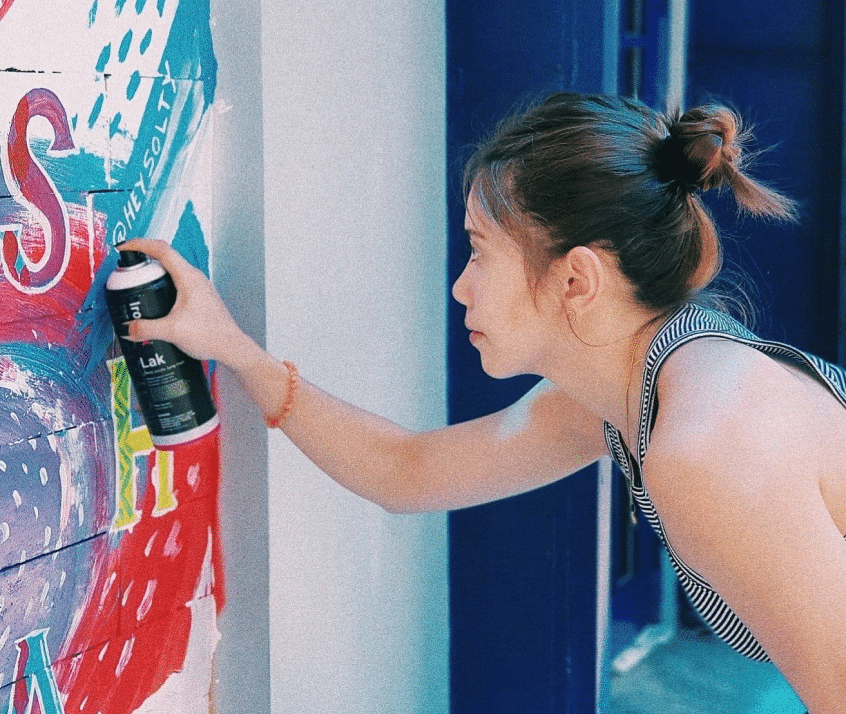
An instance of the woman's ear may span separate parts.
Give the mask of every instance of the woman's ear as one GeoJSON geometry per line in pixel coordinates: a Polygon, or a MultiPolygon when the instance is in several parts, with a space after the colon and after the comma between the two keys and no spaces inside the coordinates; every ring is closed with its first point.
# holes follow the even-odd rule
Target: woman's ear
{"type": "Polygon", "coordinates": [[[604,286],[606,268],[599,256],[594,250],[586,246],[577,246],[556,261],[554,268],[557,273],[557,283],[561,286],[562,296],[570,309],[580,312],[590,307],[604,286]]]}

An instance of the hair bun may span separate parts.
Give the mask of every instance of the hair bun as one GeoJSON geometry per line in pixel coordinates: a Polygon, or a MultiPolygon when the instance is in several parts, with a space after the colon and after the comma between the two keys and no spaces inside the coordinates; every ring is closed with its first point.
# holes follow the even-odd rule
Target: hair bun
{"type": "Polygon", "coordinates": [[[666,117],[668,136],[657,146],[657,171],[660,182],[683,187],[689,192],[731,188],[740,209],[754,215],[795,220],[795,203],[755,181],[744,173],[743,145],[750,135],[742,126],[741,118],[732,110],[724,106],[711,104],[694,108],[684,113],[666,117]]]}
{"type": "Polygon", "coordinates": [[[700,189],[706,191],[730,182],[731,172],[740,169],[737,165],[741,153],[739,129],[741,119],[726,107],[709,105],[693,109],[680,116],[676,115],[668,120],[669,136],[659,145],[657,154],[659,181],[681,185],[689,191],[700,189]]]}
{"type": "Polygon", "coordinates": [[[672,134],[660,142],[657,152],[657,160],[658,178],[660,182],[679,185],[691,193],[699,188],[700,170],[689,161],[685,151],[685,142],[679,137],[672,134]]]}

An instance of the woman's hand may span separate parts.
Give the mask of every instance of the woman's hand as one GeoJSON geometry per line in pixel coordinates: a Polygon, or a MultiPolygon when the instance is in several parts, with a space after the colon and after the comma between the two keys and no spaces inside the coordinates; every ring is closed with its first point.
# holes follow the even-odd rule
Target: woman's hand
{"type": "Polygon", "coordinates": [[[175,304],[167,316],[157,319],[140,319],[128,323],[128,340],[139,341],[157,339],[172,343],[188,354],[198,359],[219,361],[226,365],[248,339],[237,325],[212,284],[201,271],[190,264],[165,241],[149,239],[132,239],[118,246],[119,250],[141,251],[159,262],[172,277],[177,293],[175,304]]]}

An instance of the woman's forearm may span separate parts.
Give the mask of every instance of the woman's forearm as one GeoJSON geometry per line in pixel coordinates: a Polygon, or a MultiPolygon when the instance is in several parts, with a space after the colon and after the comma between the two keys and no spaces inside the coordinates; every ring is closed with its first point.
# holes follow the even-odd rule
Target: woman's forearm
{"type": "Polygon", "coordinates": [[[290,440],[319,468],[347,489],[391,511],[416,510],[413,504],[414,453],[415,433],[345,402],[326,393],[303,379],[293,382],[288,368],[246,336],[232,347],[224,362],[267,419],[279,415],[285,405],[290,403],[291,408],[281,427],[290,440]]]}

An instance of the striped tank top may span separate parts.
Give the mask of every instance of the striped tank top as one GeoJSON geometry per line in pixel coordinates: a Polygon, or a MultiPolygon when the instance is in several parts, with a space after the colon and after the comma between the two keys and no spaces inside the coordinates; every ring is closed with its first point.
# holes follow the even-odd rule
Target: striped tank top
{"type": "Polygon", "coordinates": [[[703,620],[716,635],[741,654],[755,661],[769,662],[768,655],[745,625],[705,579],[686,565],[674,551],[641,477],[643,462],[657,414],[657,378],[662,365],[674,350],[692,340],[703,337],[721,337],[745,344],[776,358],[793,363],[815,376],[830,389],[837,399],[846,407],[846,373],[843,369],[785,344],[761,340],[728,315],[693,304],[687,304],[674,312],[653,338],[647,351],[643,376],[642,393],[636,453],[629,453],[620,431],[607,422],[604,426],[605,438],[611,457],[623,472],[633,497],[667,549],[674,569],[689,599],[703,620]]]}

